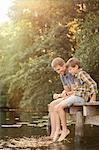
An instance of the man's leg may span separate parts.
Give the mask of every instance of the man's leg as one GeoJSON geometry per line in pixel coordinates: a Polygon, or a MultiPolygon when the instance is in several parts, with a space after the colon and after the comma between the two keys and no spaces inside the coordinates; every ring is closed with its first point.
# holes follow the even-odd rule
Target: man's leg
{"type": "MultiPolygon", "coordinates": [[[[62,99],[64,98],[60,98],[58,99],[53,101],[48,105],[49,109],[49,114],[51,122],[51,134],[50,136],[52,139],[56,130],[56,125],[60,123],[58,114],[57,113],[55,110],[55,106],[64,100],[62,99]],[[56,124],[56,122],[57,122],[57,123],[56,124]]],[[[59,128],[58,126],[57,128],[59,128]]]]}
{"type": "Polygon", "coordinates": [[[81,103],[85,101],[80,97],[72,95],[72,96],[69,97],[55,106],[55,108],[59,115],[62,127],[62,130],[60,138],[57,140],[60,141],[64,140],[64,139],[70,132],[67,127],[66,120],[66,115],[65,117],[66,114],[64,110],[64,108],[70,107],[71,106],[75,103],[77,102],[81,103]]]}
{"type": "Polygon", "coordinates": [[[61,128],[60,119],[58,114],[55,110],[53,114],[54,115],[55,129],[54,133],[53,134],[53,141],[55,142],[57,140],[60,133],[61,128]]]}
{"type": "Polygon", "coordinates": [[[67,127],[67,117],[66,119],[67,115],[66,117],[66,110],[65,112],[64,108],[60,107],[62,106],[58,107],[60,106],[57,107],[56,105],[56,109],[55,107],[56,111],[58,111],[58,113],[60,120],[62,128],[61,135],[58,140],[58,141],[62,141],[70,132],[68,128],[67,127]]]}

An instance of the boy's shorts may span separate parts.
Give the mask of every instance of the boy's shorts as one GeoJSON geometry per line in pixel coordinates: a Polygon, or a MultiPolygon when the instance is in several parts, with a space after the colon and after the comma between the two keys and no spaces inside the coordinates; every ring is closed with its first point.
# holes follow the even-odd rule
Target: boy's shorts
{"type": "Polygon", "coordinates": [[[71,106],[75,103],[82,103],[83,104],[84,103],[84,99],[81,97],[73,95],[72,95],[66,99],[65,99],[59,104],[65,108],[66,107],[70,107],[71,106]]]}

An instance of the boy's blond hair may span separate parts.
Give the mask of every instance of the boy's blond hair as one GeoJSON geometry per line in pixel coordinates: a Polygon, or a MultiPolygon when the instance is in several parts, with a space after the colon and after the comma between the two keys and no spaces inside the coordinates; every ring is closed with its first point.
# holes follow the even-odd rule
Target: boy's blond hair
{"type": "Polygon", "coordinates": [[[79,69],[80,67],[80,62],[77,58],[73,57],[69,59],[66,64],[69,68],[69,65],[71,67],[75,67],[77,65],[79,69]]]}
{"type": "Polygon", "coordinates": [[[58,57],[54,59],[53,60],[51,64],[52,68],[55,68],[57,65],[62,66],[66,63],[65,62],[62,58],[58,57]]]}

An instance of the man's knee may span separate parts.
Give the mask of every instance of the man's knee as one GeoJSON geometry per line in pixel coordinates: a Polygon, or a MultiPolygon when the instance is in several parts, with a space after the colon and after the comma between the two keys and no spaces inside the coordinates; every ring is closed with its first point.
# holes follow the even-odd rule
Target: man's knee
{"type": "Polygon", "coordinates": [[[48,108],[49,112],[52,112],[54,108],[54,104],[51,102],[52,103],[48,104],[48,108]]]}
{"type": "Polygon", "coordinates": [[[58,112],[62,110],[63,109],[62,105],[58,104],[60,105],[56,105],[55,107],[55,111],[58,112]]]}

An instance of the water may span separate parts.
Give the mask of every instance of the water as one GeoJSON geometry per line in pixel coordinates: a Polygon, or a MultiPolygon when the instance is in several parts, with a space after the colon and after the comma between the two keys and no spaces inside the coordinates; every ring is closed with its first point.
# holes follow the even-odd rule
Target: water
{"type": "Polygon", "coordinates": [[[87,125],[85,125],[84,130],[84,138],[79,141],[79,137],[77,141],[77,139],[75,139],[74,132],[74,125],[69,126],[69,128],[71,131],[70,135],[62,142],[58,142],[52,143],[52,141],[48,139],[46,127],[47,127],[47,123],[48,119],[47,114],[42,115],[42,114],[38,116],[33,114],[33,113],[26,112],[18,113],[20,112],[15,113],[14,111],[4,111],[4,110],[0,112],[0,149],[10,150],[11,149],[16,149],[16,150],[20,149],[24,149],[28,150],[32,149],[51,150],[98,150],[99,148],[99,127],[95,126],[87,125]],[[15,125],[17,126],[12,126],[15,125]]]}

